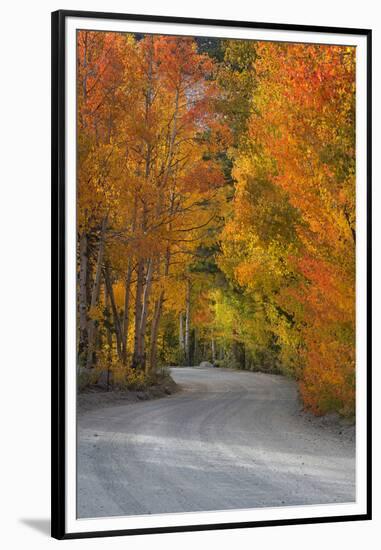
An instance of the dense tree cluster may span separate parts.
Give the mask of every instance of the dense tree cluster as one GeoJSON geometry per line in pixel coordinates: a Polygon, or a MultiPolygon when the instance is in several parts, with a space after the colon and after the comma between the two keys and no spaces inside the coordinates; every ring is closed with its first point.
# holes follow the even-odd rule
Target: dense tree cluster
{"type": "Polygon", "coordinates": [[[78,31],[77,63],[78,143],[77,213],[78,245],[78,366],[111,370],[123,377],[138,372],[151,373],[164,364],[194,364],[204,359],[225,366],[285,373],[298,380],[304,404],[318,414],[331,410],[353,414],[355,394],[355,49],[345,47],[125,34],[78,31]]]}

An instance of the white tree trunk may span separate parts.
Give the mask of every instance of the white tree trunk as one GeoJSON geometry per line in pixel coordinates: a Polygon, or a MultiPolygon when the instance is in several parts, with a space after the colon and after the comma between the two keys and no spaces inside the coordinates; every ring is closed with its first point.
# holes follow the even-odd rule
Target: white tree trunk
{"type": "Polygon", "coordinates": [[[190,281],[188,278],[187,282],[186,299],[186,310],[185,315],[186,313],[185,324],[185,357],[186,365],[189,366],[190,362],[190,292],[191,288],[190,281]]]}
{"type": "Polygon", "coordinates": [[[212,362],[214,365],[216,358],[216,356],[215,341],[213,336],[211,341],[212,357],[212,362]]]}
{"type": "Polygon", "coordinates": [[[123,323],[122,346],[122,355],[123,363],[126,364],[127,360],[127,345],[129,325],[129,319],[130,297],[130,290],[132,273],[131,260],[129,263],[125,283],[125,293],[124,308],[123,323]]]}
{"type": "MultiPolygon", "coordinates": [[[[105,241],[105,235],[107,227],[108,216],[106,215],[102,222],[96,269],[94,281],[92,290],[90,306],[90,310],[94,309],[98,305],[101,281],[102,267],[104,255],[105,241]]],[[[88,325],[88,340],[87,367],[91,367],[93,362],[93,358],[95,339],[95,321],[90,318],[88,325]]]]}
{"type": "Polygon", "coordinates": [[[138,262],[137,271],[136,291],[135,296],[135,324],[134,345],[134,349],[132,361],[132,368],[138,368],[139,364],[140,338],[141,334],[140,330],[142,309],[143,277],[144,279],[144,262],[141,258],[138,262]]]}
{"type": "Polygon", "coordinates": [[[140,338],[139,361],[140,365],[143,369],[145,366],[145,338],[147,323],[150,293],[151,293],[153,274],[153,268],[154,262],[151,257],[148,261],[146,281],[143,294],[142,311],[140,323],[140,338]]]}
{"type": "Polygon", "coordinates": [[[88,259],[88,250],[87,235],[85,231],[83,231],[80,238],[80,263],[79,286],[79,352],[80,356],[86,349],[87,343],[87,327],[88,323],[87,316],[87,281],[88,259]]]}
{"type": "Polygon", "coordinates": [[[184,359],[185,349],[184,329],[184,321],[183,312],[180,312],[179,317],[179,344],[180,350],[182,354],[182,360],[184,359]]]}

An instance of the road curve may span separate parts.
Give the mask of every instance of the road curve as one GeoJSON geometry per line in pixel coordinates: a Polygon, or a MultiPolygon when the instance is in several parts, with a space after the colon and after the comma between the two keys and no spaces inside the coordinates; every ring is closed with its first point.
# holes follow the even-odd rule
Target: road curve
{"type": "Polygon", "coordinates": [[[78,467],[77,514],[79,518],[251,508],[255,507],[353,502],[355,498],[355,444],[300,414],[295,383],[279,376],[222,369],[187,368],[172,368],[172,376],[184,391],[167,398],[126,405],[122,404],[83,413],[78,420],[78,467]]]}

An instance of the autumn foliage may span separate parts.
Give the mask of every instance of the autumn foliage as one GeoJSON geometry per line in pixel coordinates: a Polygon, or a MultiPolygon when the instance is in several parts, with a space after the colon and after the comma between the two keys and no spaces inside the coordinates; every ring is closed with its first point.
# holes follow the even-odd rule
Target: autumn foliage
{"type": "Polygon", "coordinates": [[[78,133],[77,223],[78,227],[78,354],[80,368],[106,365],[116,372],[155,371],[160,364],[190,364],[206,359],[225,366],[284,373],[298,380],[303,403],[318,415],[334,409],[348,415],[355,413],[355,53],[353,47],[252,42],[214,39],[213,43],[190,38],[79,31],[78,36],[77,79],[78,133]]]}

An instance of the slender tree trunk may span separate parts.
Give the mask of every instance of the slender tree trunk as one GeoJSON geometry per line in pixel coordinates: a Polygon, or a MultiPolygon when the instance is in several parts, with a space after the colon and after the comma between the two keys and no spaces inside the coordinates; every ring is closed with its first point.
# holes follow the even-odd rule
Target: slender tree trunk
{"type": "Polygon", "coordinates": [[[185,356],[185,348],[184,327],[184,319],[183,312],[180,312],[179,317],[179,345],[181,357],[181,364],[185,363],[184,362],[185,356]]]}
{"type": "Polygon", "coordinates": [[[112,361],[112,349],[113,345],[112,338],[112,333],[110,327],[110,302],[109,295],[107,291],[107,286],[105,283],[105,304],[107,324],[106,330],[107,334],[108,353],[107,354],[107,391],[109,391],[110,381],[110,373],[112,361]]]}
{"type": "Polygon", "coordinates": [[[197,329],[198,328],[194,327],[193,332],[193,350],[192,365],[196,365],[198,363],[199,355],[199,345],[198,338],[197,329]]]}
{"type": "Polygon", "coordinates": [[[129,319],[130,297],[130,290],[132,274],[132,270],[131,261],[129,263],[125,283],[125,293],[124,306],[123,323],[122,346],[122,361],[125,366],[127,362],[127,345],[129,325],[129,319]]]}
{"type": "Polygon", "coordinates": [[[117,351],[119,360],[122,360],[122,333],[120,323],[120,319],[118,313],[112,284],[108,266],[106,266],[104,270],[104,277],[107,288],[107,290],[110,300],[111,304],[111,308],[113,316],[113,321],[115,330],[117,347],[117,351]]]}
{"type": "Polygon", "coordinates": [[[187,366],[191,365],[190,364],[190,293],[191,287],[189,278],[187,281],[186,297],[185,328],[185,361],[187,366]]]}
{"type": "Polygon", "coordinates": [[[167,164],[166,169],[165,167],[163,178],[160,184],[160,187],[164,188],[166,184],[171,173],[173,156],[174,156],[175,144],[177,133],[177,121],[179,106],[179,89],[176,89],[175,100],[175,108],[173,118],[173,124],[171,134],[169,141],[168,155],[167,164]]]}
{"type": "MultiPolygon", "coordinates": [[[[148,127],[150,123],[150,114],[153,98],[152,82],[153,76],[153,36],[151,36],[151,41],[149,53],[148,79],[148,83],[145,97],[145,122],[148,127]]],[[[145,174],[146,180],[148,180],[150,174],[151,168],[152,145],[147,139],[146,143],[147,151],[146,151],[145,174]]]]}
{"type": "Polygon", "coordinates": [[[232,349],[235,362],[239,368],[245,368],[245,347],[244,343],[234,339],[232,349]]]}
{"type": "MultiPolygon", "coordinates": [[[[165,295],[165,291],[163,288],[160,293],[159,298],[155,304],[155,309],[151,329],[151,339],[150,362],[150,368],[155,371],[157,367],[157,343],[159,327],[164,301],[165,295]]],[[[168,276],[170,267],[170,259],[171,255],[170,246],[167,246],[165,260],[164,278],[168,276]]],[[[173,199],[172,201],[171,208],[171,213],[173,206],[173,199]]]]}
{"type": "Polygon", "coordinates": [[[140,323],[140,331],[138,355],[138,364],[140,368],[144,369],[146,360],[145,351],[145,339],[148,315],[149,301],[152,286],[153,272],[153,266],[154,262],[152,258],[148,260],[146,280],[143,293],[142,308],[141,318],[140,323]]]}
{"type": "Polygon", "coordinates": [[[216,355],[215,342],[213,335],[211,341],[212,358],[212,363],[214,364],[216,359],[216,355]]]}
{"type": "Polygon", "coordinates": [[[135,302],[135,322],[134,345],[134,349],[132,361],[132,368],[137,368],[139,365],[140,336],[140,329],[142,310],[143,279],[144,277],[144,260],[140,259],[138,262],[137,271],[136,291],[135,302]]]}
{"type": "MultiPolygon", "coordinates": [[[[107,227],[108,216],[105,216],[102,222],[99,245],[95,276],[92,290],[90,306],[90,310],[94,309],[98,304],[100,289],[102,269],[105,243],[105,235],[107,227]]],[[[88,325],[88,342],[87,367],[91,367],[93,362],[93,358],[95,338],[95,321],[90,318],[88,325]]]]}
{"type": "MultiPolygon", "coordinates": [[[[132,259],[130,258],[128,262],[128,265],[125,283],[125,293],[124,308],[123,329],[122,350],[123,360],[123,364],[126,365],[127,364],[128,342],[128,336],[130,317],[130,309],[131,283],[133,267],[132,266],[132,259]]],[[[132,221],[132,225],[131,229],[133,235],[136,231],[137,213],[138,195],[137,190],[135,190],[134,203],[133,208],[132,221]]]]}
{"type": "Polygon", "coordinates": [[[80,263],[79,286],[79,342],[78,353],[80,357],[86,352],[87,344],[87,326],[88,322],[87,317],[87,281],[88,259],[88,250],[87,235],[85,231],[83,231],[80,237],[80,263]]]}
{"type": "Polygon", "coordinates": [[[160,294],[159,298],[155,303],[154,315],[153,316],[151,328],[151,338],[150,361],[150,367],[151,371],[155,372],[157,367],[157,343],[158,333],[160,321],[164,299],[164,290],[162,290],[160,294]]]}

